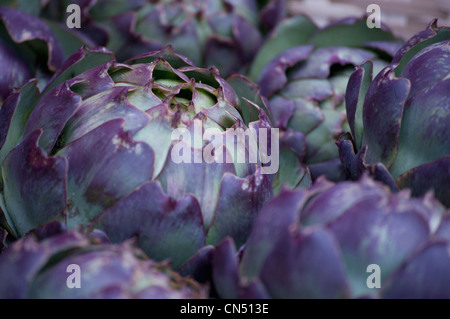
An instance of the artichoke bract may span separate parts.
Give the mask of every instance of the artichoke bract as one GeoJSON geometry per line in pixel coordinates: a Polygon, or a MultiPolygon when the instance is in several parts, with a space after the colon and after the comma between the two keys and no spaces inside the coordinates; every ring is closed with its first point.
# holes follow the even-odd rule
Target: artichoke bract
{"type": "Polygon", "coordinates": [[[27,80],[33,78],[39,78],[39,84],[42,89],[52,75],[61,67],[66,59],[73,54],[83,45],[87,45],[92,46],[92,42],[78,34],[70,31],[65,27],[53,22],[47,21],[21,10],[0,5],[0,61],[2,66],[0,70],[0,104],[6,98],[13,88],[21,86],[27,80]]]}
{"type": "Polygon", "coordinates": [[[236,1],[232,0],[195,0],[127,1],[123,0],[117,1],[100,0],[96,1],[57,1],[49,1],[42,10],[42,15],[58,21],[65,18],[59,16],[71,2],[77,4],[81,7],[81,28],[77,30],[89,36],[99,45],[106,46],[116,54],[118,60],[122,61],[148,51],[161,49],[167,45],[172,45],[175,51],[187,57],[197,66],[206,67],[216,66],[224,77],[245,70],[257,51],[266,33],[286,15],[286,0],[259,1],[255,0],[236,1]]]}
{"type": "Polygon", "coordinates": [[[393,194],[386,185],[364,175],[359,181],[334,183],[321,178],[310,189],[294,190],[285,189],[266,204],[259,214],[247,243],[238,253],[232,239],[228,238],[215,248],[212,254],[212,274],[217,292],[221,298],[418,298],[450,298],[450,258],[448,253],[450,246],[450,212],[429,193],[422,198],[412,198],[407,190],[393,194]]]}
{"type": "Polygon", "coordinates": [[[311,181],[322,175],[333,181],[346,180],[346,174],[342,167],[335,142],[341,133],[349,129],[346,119],[345,96],[348,79],[356,67],[371,59],[379,70],[388,64],[401,44],[388,29],[369,29],[366,24],[366,19],[352,18],[336,21],[320,30],[305,16],[295,16],[280,23],[275,29],[260,50],[250,70],[250,78],[260,84],[261,94],[269,99],[269,106],[276,127],[280,128],[281,158],[280,173],[274,185],[277,193],[287,183],[290,187],[309,186],[311,181]]]}
{"type": "Polygon", "coordinates": [[[345,134],[338,141],[341,159],[350,177],[357,178],[364,172],[369,172],[375,178],[388,184],[393,190],[409,188],[414,196],[421,196],[431,189],[446,206],[450,206],[450,122],[449,78],[450,70],[449,50],[450,44],[450,27],[437,27],[436,19],[423,31],[414,36],[397,52],[391,64],[378,73],[372,70],[370,63],[364,64],[352,74],[347,90],[347,114],[352,134],[345,134]],[[372,81],[372,72],[375,77],[372,81]]]}
{"type": "MultiPolygon", "coordinates": [[[[278,145],[263,103],[259,106],[249,99],[238,97],[230,84],[223,79],[215,68],[205,69],[197,68],[186,58],[173,52],[171,47],[142,55],[124,63],[117,63],[111,52],[104,48],[90,50],[83,47],[69,59],[42,93],[38,92],[33,79],[11,94],[0,109],[2,181],[1,203],[3,225],[13,236],[21,236],[39,225],[55,220],[65,222],[69,230],[78,225],[104,230],[113,242],[119,242],[135,236],[140,247],[154,260],[171,259],[175,268],[207,243],[218,243],[224,236],[230,236],[240,243],[245,242],[254,218],[264,202],[272,196],[272,173],[266,170],[278,159],[268,154],[278,145]]],[[[231,82],[249,97],[257,93],[253,84],[241,76],[234,76],[231,82]]]]}
{"type": "Polygon", "coordinates": [[[77,230],[67,231],[62,224],[56,222],[41,226],[6,248],[0,256],[0,277],[2,284],[0,288],[0,299],[71,299],[75,298],[88,299],[188,299],[207,298],[208,294],[207,288],[188,278],[184,278],[172,270],[168,264],[162,262],[158,263],[148,259],[142,251],[136,247],[132,241],[128,241],[118,244],[112,244],[102,232],[97,231],[87,234],[77,230]]]}

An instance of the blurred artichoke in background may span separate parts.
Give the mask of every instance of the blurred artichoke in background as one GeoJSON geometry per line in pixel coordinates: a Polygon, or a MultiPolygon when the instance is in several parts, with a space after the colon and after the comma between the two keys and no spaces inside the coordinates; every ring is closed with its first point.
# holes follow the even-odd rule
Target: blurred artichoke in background
{"type": "Polygon", "coordinates": [[[277,193],[287,183],[290,187],[309,186],[311,181],[322,175],[333,181],[346,180],[346,174],[341,165],[335,141],[342,132],[348,130],[345,108],[345,93],[348,80],[355,67],[371,59],[378,70],[387,65],[401,44],[388,29],[368,29],[365,19],[351,18],[335,22],[320,30],[305,16],[295,16],[280,23],[271,34],[258,53],[250,70],[250,78],[260,84],[261,94],[269,99],[269,105],[274,121],[274,125],[280,128],[281,139],[280,144],[282,148],[281,153],[279,176],[274,185],[277,193]]]}
{"type": "Polygon", "coordinates": [[[142,251],[136,248],[131,241],[126,241],[120,244],[111,244],[105,235],[97,231],[87,234],[78,230],[66,231],[63,225],[57,222],[42,226],[13,243],[0,256],[0,299],[14,299],[35,298],[42,299],[66,299],[71,298],[94,299],[115,299],[119,298],[134,299],[188,299],[207,298],[208,294],[207,288],[200,285],[191,279],[181,277],[178,273],[174,272],[167,263],[157,263],[148,259],[142,251]]]}
{"type": "Polygon", "coordinates": [[[358,182],[342,182],[335,184],[321,178],[308,190],[284,190],[265,205],[258,216],[247,244],[237,254],[233,241],[228,238],[215,248],[212,259],[212,272],[216,289],[221,298],[420,298],[450,298],[450,257],[448,253],[450,246],[450,213],[431,194],[418,198],[411,198],[407,191],[392,194],[387,186],[364,175],[358,182]]]}
{"type": "Polygon", "coordinates": [[[66,9],[69,4],[78,4],[81,9],[81,28],[77,30],[90,38],[99,45],[107,47],[114,52],[119,62],[146,52],[160,49],[170,44],[176,52],[187,57],[196,65],[202,67],[216,66],[224,78],[234,73],[244,73],[260,46],[264,37],[287,14],[286,0],[164,0],[157,1],[139,0],[128,1],[122,0],[64,0],[52,0],[43,4],[40,14],[50,20],[63,21],[67,18],[66,9]]]}
{"type": "Polygon", "coordinates": [[[434,20],[428,28],[412,37],[396,54],[391,64],[378,73],[372,67],[370,63],[366,63],[353,73],[349,82],[346,95],[347,115],[352,134],[343,135],[338,143],[342,161],[350,177],[357,179],[364,172],[370,172],[375,178],[388,184],[393,190],[405,188],[412,189],[413,196],[421,196],[431,189],[446,206],[450,207],[450,76],[450,28],[444,27],[438,28],[434,20]],[[372,81],[372,73],[376,76],[372,81]]]}
{"type": "MultiPolygon", "coordinates": [[[[43,88],[52,75],[61,67],[66,59],[73,54],[83,45],[92,45],[91,42],[80,34],[73,32],[57,23],[44,20],[18,9],[0,5],[0,61],[1,65],[0,72],[0,105],[13,88],[21,86],[27,80],[33,78],[39,78],[39,87],[43,88]]],[[[23,6],[33,8],[37,1],[32,1],[32,4],[28,2],[23,6]]]]}
{"type": "MultiPolygon", "coordinates": [[[[40,225],[55,220],[65,222],[69,230],[78,225],[103,229],[114,243],[137,236],[137,243],[151,258],[159,261],[170,257],[175,268],[207,243],[215,244],[226,236],[232,236],[239,244],[245,242],[254,218],[262,205],[272,196],[271,175],[264,173],[264,166],[259,160],[261,153],[233,136],[228,129],[271,129],[270,121],[263,109],[249,100],[238,98],[232,88],[219,74],[216,68],[202,69],[194,66],[184,57],[174,53],[170,46],[163,50],[149,53],[131,60],[125,64],[117,63],[106,49],[90,50],[83,48],[70,58],[42,94],[37,91],[35,81],[30,81],[11,94],[0,109],[0,160],[2,164],[1,221],[11,235],[21,236],[40,225]],[[192,138],[180,138],[176,133],[178,129],[185,129],[192,138]],[[215,159],[210,163],[200,157],[209,151],[215,159]],[[215,130],[216,136],[207,137],[202,133],[208,129],[215,130]],[[249,161],[249,154],[255,150],[258,161],[249,161]],[[173,154],[182,156],[184,161],[176,162],[173,154]],[[238,161],[243,154],[246,160],[238,161]]],[[[241,76],[232,78],[251,93],[254,85],[241,76]]]]}

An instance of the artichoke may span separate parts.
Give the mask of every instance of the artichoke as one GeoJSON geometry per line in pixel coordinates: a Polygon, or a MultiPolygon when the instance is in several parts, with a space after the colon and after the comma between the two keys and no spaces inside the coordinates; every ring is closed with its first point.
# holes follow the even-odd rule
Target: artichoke
{"type": "Polygon", "coordinates": [[[262,94],[269,99],[269,106],[276,127],[280,128],[281,157],[279,174],[274,186],[276,193],[280,191],[283,185],[287,184],[291,187],[309,186],[311,181],[322,175],[333,181],[346,180],[346,175],[341,165],[335,141],[342,132],[349,130],[346,120],[345,97],[347,82],[355,67],[371,59],[379,70],[388,64],[399,47],[401,42],[387,29],[371,29],[367,28],[365,19],[352,18],[336,21],[320,30],[304,16],[296,16],[280,23],[263,46],[255,59],[250,72],[250,79],[258,81],[262,94]]]}
{"type": "Polygon", "coordinates": [[[2,67],[0,70],[0,104],[6,98],[13,88],[21,86],[27,80],[33,78],[39,78],[39,82],[40,88],[43,88],[52,75],[61,67],[66,59],[77,51],[84,44],[91,46],[94,44],[80,34],[72,32],[66,28],[54,22],[46,21],[39,18],[30,13],[14,8],[0,5],[0,56],[2,67]]]}
{"type": "Polygon", "coordinates": [[[94,42],[115,52],[118,60],[122,61],[149,51],[161,49],[167,45],[172,45],[176,52],[187,57],[197,66],[206,67],[216,66],[224,77],[244,71],[255,55],[266,33],[286,15],[286,0],[272,0],[268,1],[250,0],[241,1],[231,0],[171,0],[149,1],[141,0],[127,1],[121,0],[111,1],[107,0],[89,1],[52,1],[43,6],[41,15],[53,20],[60,21],[66,17],[61,14],[69,4],[76,3],[82,8],[81,27],[79,31],[91,37],[94,42]]]}
{"type": "Polygon", "coordinates": [[[450,132],[448,128],[450,124],[449,76],[450,72],[449,48],[450,44],[450,29],[446,27],[437,27],[436,19],[426,29],[412,37],[396,54],[391,64],[377,74],[369,63],[364,64],[353,73],[349,82],[346,95],[347,115],[352,134],[345,134],[339,140],[338,144],[342,161],[350,177],[355,179],[365,172],[369,172],[375,178],[388,184],[393,190],[409,188],[414,196],[421,196],[431,189],[448,208],[450,204],[450,132]],[[372,81],[372,73],[376,75],[372,81]]]}
{"type": "MultiPolygon", "coordinates": [[[[266,153],[270,153],[271,145],[246,143],[246,138],[263,141],[259,132],[271,132],[270,120],[264,110],[264,100],[257,98],[256,86],[241,76],[232,77],[230,81],[249,97],[253,96],[260,106],[245,98],[238,98],[234,90],[219,74],[216,68],[204,69],[195,67],[188,59],[173,52],[171,47],[145,54],[123,63],[116,63],[111,52],[104,48],[90,50],[83,47],[66,62],[43,92],[39,93],[34,80],[29,81],[10,95],[0,109],[0,160],[2,164],[1,207],[0,221],[10,234],[19,237],[42,224],[56,220],[64,222],[69,230],[79,225],[103,230],[114,243],[133,237],[150,258],[159,261],[170,258],[175,268],[179,266],[205,244],[216,244],[225,236],[231,236],[239,243],[245,242],[254,218],[262,205],[272,196],[272,175],[267,172],[266,153]],[[232,132],[251,132],[242,138],[232,132]],[[258,149],[254,145],[266,146],[258,149]]],[[[276,134],[267,142],[274,146],[276,134]]]]}
{"type": "Polygon", "coordinates": [[[238,253],[232,240],[228,238],[215,248],[212,254],[212,272],[216,289],[221,298],[415,298],[450,298],[450,257],[448,253],[450,246],[450,213],[429,193],[421,198],[411,198],[408,191],[393,193],[383,184],[364,175],[359,181],[334,183],[321,178],[310,189],[294,190],[285,189],[266,204],[259,214],[247,243],[238,253]]]}
{"type": "Polygon", "coordinates": [[[63,224],[55,222],[40,227],[15,242],[0,255],[0,277],[2,284],[0,288],[0,298],[15,299],[33,298],[44,299],[71,299],[75,298],[90,299],[138,299],[194,299],[207,297],[207,289],[191,279],[182,277],[177,273],[171,270],[167,263],[158,263],[151,260],[129,240],[119,244],[111,244],[105,235],[98,231],[87,234],[75,229],[69,232],[65,229],[63,224]]]}

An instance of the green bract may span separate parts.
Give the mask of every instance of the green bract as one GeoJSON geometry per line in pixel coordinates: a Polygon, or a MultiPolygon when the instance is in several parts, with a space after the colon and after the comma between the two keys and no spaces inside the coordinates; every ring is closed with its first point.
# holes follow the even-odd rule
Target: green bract
{"type": "MultiPolygon", "coordinates": [[[[176,54],[169,47],[161,51],[152,52],[133,59],[124,64],[116,63],[110,52],[103,48],[94,50],[83,48],[70,58],[42,94],[37,91],[35,81],[30,81],[11,94],[0,109],[0,160],[2,164],[2,179],[1,206],[4,227],[14,236],[21,236],[41,224],[55,220],[63,221],[70,230],[79,224],[104,230],[114,243],[136,236],[139,246],[153,259],[160,260],[170,258],[176,268],[206,243],[216,243],[226,236],[232,236],[239,243],[245,242],[253,220],[259,209],[272,194],[270,174],[265,174],[259,160],[261,153],[230,137],[230,129],[252,130],[268,129],[272,126],[263,109],[249,100],[238,98],[231,86],[221,77],[215,68],[203,69],[194,66],[184,57],[176,54]],[[207,129],[216,130],[215,138],[202,136],[207,129]],[[216,160],[209,163],[202,156],[209,151],[216,160]],[[183,128],[190,138],[181,138],[176,131],[183,128]],[[258,161],[253,162],[247,159],[253,150],[258,161]],[[244,155],[247,160],[239,162],[239,155],[244,155]]],[[[255,86],[241,76],[232,77],[232,82],[249,96],[257,94],[255,86]]]]}

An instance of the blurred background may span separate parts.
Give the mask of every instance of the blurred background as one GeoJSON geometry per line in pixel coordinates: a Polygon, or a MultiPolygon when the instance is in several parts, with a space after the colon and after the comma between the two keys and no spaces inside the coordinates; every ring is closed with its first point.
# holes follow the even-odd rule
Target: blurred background
{"type": "Polygon", "coordinates": [[[293,13],[302,13],[308,15],[317,25],[321,26],[332,20],[352,16],[362,16],[366,11],[368,5],[373,4],[379,5],[381,9],[381,21],[389,27],[398,36],[406,40],[419,31],[423,30],[433,18],[438,18],[438,26],[450,26],[450,0],[342,0],[338,1],[334,0],[289,0],[289,10],[293,13]]]}

